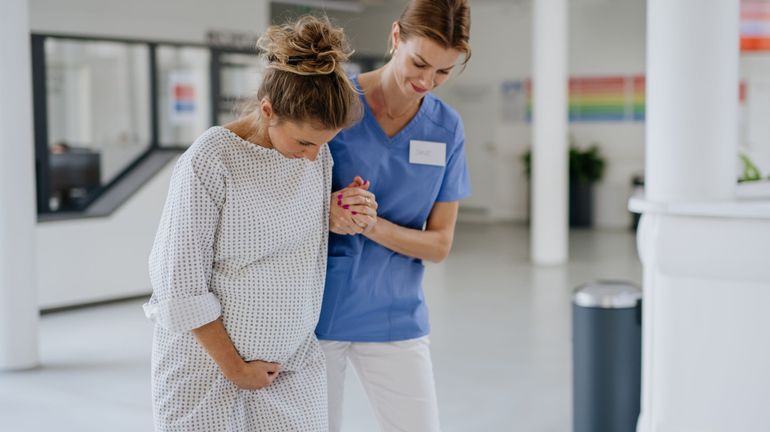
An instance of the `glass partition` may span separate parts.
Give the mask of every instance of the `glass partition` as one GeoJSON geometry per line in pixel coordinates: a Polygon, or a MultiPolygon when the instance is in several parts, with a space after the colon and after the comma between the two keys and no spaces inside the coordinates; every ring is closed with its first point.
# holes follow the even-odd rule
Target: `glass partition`
{"type": "Polygon", "coordinates": [[[236,119],[239,110],[248,99],[255,96],[261,82],[265,64],[257,54],[225,53],[220,53],[218,65],[219,77],[219,96],[216,108],[216,124],[224,124],[236,119]]]}
{"type": "Polygon", "coordinates": [[[79,210],[90,202],[90,198],[102,186],[110,182],[151,145],[150,114],[147,109],[150,99],[149,48],[142,44],[47,38],[44,45],[46,85],[48,170],[49,192],[48,203],[50,211],[79,210]]]}
{"type": "Polygon", "coordinates": [[[73,215],[84,212],[95,199],[106,194],[125,177],[130,177],[155,152],[181,152],[212,124],[222,124],[233,120],[244,102],[255,94],[262,77],[264,66],[253,48],[238,46],[211,46],[182,43],[97,38],[86,36],[32,34],[33,81],[37,175],[37,201],[39,214],[67,212],[73,215]]]}
{"type": "Polygon", "coordinates": [[[156,50],[156,71],[158,83],[157,98],[159,145],[163,147],[187,147],[204,131],[211,126],[211,54],[209,49],[200,47],[167,46],[159,45],[156,50]]]}

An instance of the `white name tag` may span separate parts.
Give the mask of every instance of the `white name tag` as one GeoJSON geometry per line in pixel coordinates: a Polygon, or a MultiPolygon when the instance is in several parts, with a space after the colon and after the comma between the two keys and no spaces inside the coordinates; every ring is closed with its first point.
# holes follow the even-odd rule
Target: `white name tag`
{"type": "Polygon", "coordinates": [[[427,141],[411,140],[410,144],[409,163],[438,166],[446,166],[446,144],[444,143],[427,141]]]}

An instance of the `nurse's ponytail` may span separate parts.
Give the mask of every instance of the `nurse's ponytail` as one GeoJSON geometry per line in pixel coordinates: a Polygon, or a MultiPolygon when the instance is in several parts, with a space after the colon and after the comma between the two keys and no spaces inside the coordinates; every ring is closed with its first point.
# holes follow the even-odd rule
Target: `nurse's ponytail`
{"type": "Polygon", "coordinates": [[[315,122],[317,126],[326,129],[337,129],[349,126],[359,118],[361,110],[357,91],[341,66],[352,54],[342,29],[332,25],[327,18],[307,15],[292,23],[269,27],[257,43],[268,64],[257,94],[256,104],[265,97],[270,101],[274,112],[280,119],[298,122],[315,122]]]}

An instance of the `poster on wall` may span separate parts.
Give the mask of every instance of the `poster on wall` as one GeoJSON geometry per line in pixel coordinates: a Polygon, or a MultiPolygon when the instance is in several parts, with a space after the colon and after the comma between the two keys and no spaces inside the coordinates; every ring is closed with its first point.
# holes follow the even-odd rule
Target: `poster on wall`
{"type": "Polygon", "coordinates": [[[501,122],[505,124],[523,123],[529,121],[528,103],[529,95],[529,81],[523,81],[505,80],[501,86],[501,122]]]}
{"type": "Polygon", "coordinates": [[[175,70],[169,72],[168,77],[169,105],[169,118],[171,123],[175,125],[193,125],[196,123],[197,111],[199,108],[196,104],[196,93],[198,77],[195,71],[187,70],[175,70]]]}

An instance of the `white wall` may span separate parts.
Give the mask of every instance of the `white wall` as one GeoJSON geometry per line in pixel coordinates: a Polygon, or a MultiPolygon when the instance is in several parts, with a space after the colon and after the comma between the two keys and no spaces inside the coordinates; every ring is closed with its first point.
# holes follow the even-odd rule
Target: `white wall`
{"type": "Polygon", "coordinates": [[[204,42],[207,30],[262,33],[269,22],[269,5],[268,0],[110,0],[30,0],[30,24],[32,32],[61,33],[192,42],[204,42]]]}
{"type": "MultiPolygon", "coordinates": [[[[614,1],[596,0],[573,6],[570,16],[570,74],[574,76],[606,75],[644,75],[646,70],[645,56],[646,44],[646,1],[614,1]]],[[[598,142],[607,160],[604,178],[595,188],[595,224],[599,227],[628,227],[631,222],[627,206],[628,198],[632,192],[631,177],[644,172],[644,122],[611,122],[607,123],[571,123],[570,132],[579,145],[588,145],[593,141],[598,142]]]]}
{"type": "Polygon", "coordinates": [[[466,133],[466,149],[472,183],[473,195],[462,203],[465,210],[472,209],[481,211],[482,220],[527,220],[527,184],[520,156],[530,144],[530,127],[525,124],[505,127],[501,119],[502,98],[501,93],[502,83],[507,80],[523,80],[531,77],[532,61],[532,6],[526,2],[499,3],[485,2],[472,5],[471,45],[472,57],[465,70],[456,75],[436,93],[460,112],[464,120],[466,133]]]}
{"type": "MultiPolygon", "coordinates": [[[[363,13],[335,11],[331,10],[325,11],[334,24],[342,27],[351,44],[358,54],[384,56],[388,49],[388,35],[391,23],[399,17],[406,4],[406,0],[385,0],[366,7],[363,13]]],[[[277,4],[272,7],[271,14],[274,21],[281,22],[305,11],[301,8],[283,4],[277,4]]]]}
{"type": "Polygon", "coordinates": [[[166,167],[109,217],[55,222],[39,223],[36,230],[37,240],[38,300],[41,308],[51,308],[145,294],[151,292],[147,261],[168,189],[173,162],[166,167]]]}
{"type": "MultiPolygon", "coordinates": [[[[150,288],[147,266],[147,260],[167,191],[170,172],[170,165],[132,197],[109,218],[40,223],[37,227],[37,244],[38,294],[40,307],[47,308],[148,293],[150,288]]],[[[30,18],[32,32],[57,33],[193,42],[204,42],[207,30],[259,33],[265,29],[269,20],[267,0],[223,0],[217,1],[153,0],[30,0],[30,18]]]]}

